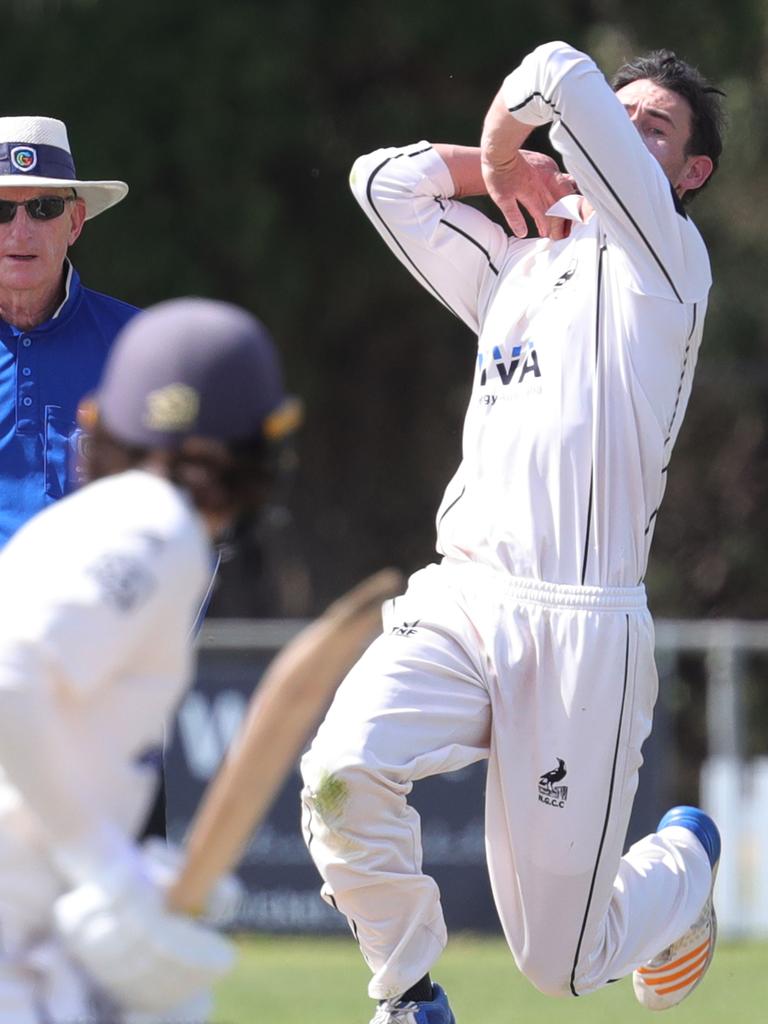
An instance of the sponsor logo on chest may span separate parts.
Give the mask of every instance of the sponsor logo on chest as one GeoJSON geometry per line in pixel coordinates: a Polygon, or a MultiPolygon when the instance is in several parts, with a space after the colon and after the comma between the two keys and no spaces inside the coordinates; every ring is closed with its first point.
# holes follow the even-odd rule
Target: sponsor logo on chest
{"type": "MultiPolygon", "coordinates": [[[[488,389],[479,399],[481,405],[494,406],[499,397],[511,399],[522,394],[534,396],[541,394],[546,374],[546,365],[542,366],[540,350],[533,339],[514,340],[508,337],[502,343],[478,352],[477,360],[479,387],[488,389]]],[[[528,328],[533,329],[532,318],[547,309],[547,336],[551,327],[551,317],[555,316],[561,321],[563,296],[572,296],[571,283],[577,273],[578,261],[573,256],[564,271],[560,261],[557,269],[548,276],[547,285],[543,295],[528,300],[526,317],[528,328]]]]}
{"type": "Polygon", "coordinates": [[[483,352],[478,353],[478,367],[480,375],[480,386],[485,387],[490,379],[496,378],[503,386],[530,383],[542,377],[542,373],[536,348],[533,341],[529,341],[514,345],[508,355],[504,354],[500,346],[493,346],[490,358],[483,352]]]}

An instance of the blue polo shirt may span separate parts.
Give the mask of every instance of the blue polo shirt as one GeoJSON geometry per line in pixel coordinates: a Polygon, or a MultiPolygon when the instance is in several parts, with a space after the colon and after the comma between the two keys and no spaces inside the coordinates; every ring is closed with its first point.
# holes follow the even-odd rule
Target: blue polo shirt
{"type": "Polygon", "coordinates": [[[138,310],[134,306],[83,287],[75,269],[67,262],[66,298],[52,318],[29,331],[22,331],[0,319],[0,547],[30,517],[74,488],[80,434],[75,423],[78,401],[98,384],[103,364],[116,333],[138,310]]]}

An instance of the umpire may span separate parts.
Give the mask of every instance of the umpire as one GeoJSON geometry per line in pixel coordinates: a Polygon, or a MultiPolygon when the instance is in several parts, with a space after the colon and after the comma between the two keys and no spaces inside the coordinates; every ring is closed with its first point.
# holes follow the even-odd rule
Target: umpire
{"type": "Polygon", "coordinates": [[[79,437],[75,421],[78,400],[95,387],[116,332],[138,311],[134,306],[84,287],[67,254],[82,232],[84,223],[119,203],[129,191],[124,181],[81,179],[76,172],[65,124],[53,118],[38,116],[0,117],[0,545],[4,544],[27,519],[69,491],[76,482],[79,437]]]}

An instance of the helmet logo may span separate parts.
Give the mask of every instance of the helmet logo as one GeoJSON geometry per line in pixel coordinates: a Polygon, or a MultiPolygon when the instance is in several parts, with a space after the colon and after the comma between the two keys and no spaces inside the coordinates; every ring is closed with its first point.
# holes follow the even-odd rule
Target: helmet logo
{"type": "Polygon", "coordinates": [[[195,422],[200,406],[200,398],[198,392],[187,384],[174,383],[147,394],[145,411],[143,419],[144,425],[158,431],[179,432],[188,430],[195,422]]]}

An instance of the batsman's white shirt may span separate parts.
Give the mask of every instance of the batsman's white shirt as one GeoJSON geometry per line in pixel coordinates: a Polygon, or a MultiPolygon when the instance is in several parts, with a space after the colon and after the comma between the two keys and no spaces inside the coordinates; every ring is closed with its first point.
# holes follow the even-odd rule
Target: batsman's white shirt
{"type": "Polygon", "coordinates": [[[558,212],[575,218],[564,241],[515,239],[477,210],[454,200],[450,171],[428,143],[378,151],[356,161],[352,177],[353,192],[383,239],[420,282],[478,334],[478,353],[472,393],[464,425],[462,463],[446,490],[438,515],[438,550],[448,557],[485,563],[513,574],[558,583],[624,587],[637,585],[644,576],[655,519],[665,488],[667,466],[689,396],[711,279],[707,253],[698,231],[682,210],[664,173],[591,60],[561,43],[537,49],[504,83],[503,96],[515,118],[532,126],[552,122],[550,139],[596,213],[584,224],[578,219],[576,198],[561,201],[558,212]]]}
{"type": "Polygon", "coordinates": [[[154,792],[158,763],[148,763],[161,747],[165,724],[190,679],[192,667],[190,631],[210,574],[210,548],[201,520],[179,489],[151,473],[135,470],[100,480],[45,510],[24,526],[0,554],[0,938],[1,953],[20,955],[33,936],[45,932],[52,900],[62,888],[61,867],[87,871],[90,859],[103,862],[140,829],[154,792]]]}

